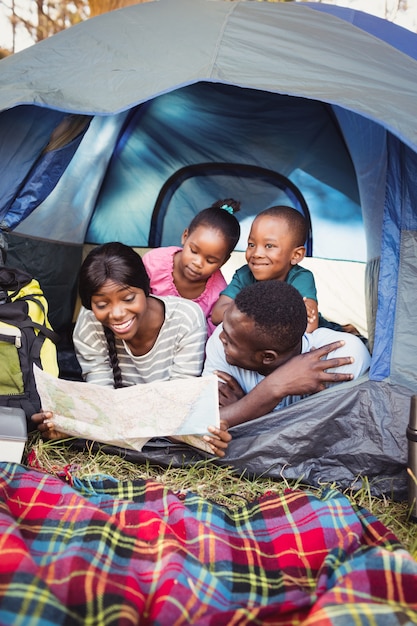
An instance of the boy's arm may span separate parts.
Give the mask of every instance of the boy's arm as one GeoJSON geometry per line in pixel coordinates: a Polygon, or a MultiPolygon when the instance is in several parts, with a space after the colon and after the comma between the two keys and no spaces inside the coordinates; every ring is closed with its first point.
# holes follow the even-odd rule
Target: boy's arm
{"type": "Polygon", "coordinates": [[[234,300],[237,295],[243,288],[243,287],[253,281],[248,281],[247,277],[252,275],[247,265],[245,265],[235,271],[235,272],[229,284],[222,291],[217,301],[212,310],[211,319],[212,323],[217,326],[219,324],[223,321],[223,316],[226,309],[234,300]]]}
{"type": "Polygon", "coordinates": [[[272,411],[283,398],[290,395],[310,395],[325,389],[329,383],[333,383],[351,380],[355,377],[352,373],[326,372],[331,368],[337,368],[353,362],[352,357],[338,357],[322,360],[326,355],[344,345],[344,341],[338,341],[292,358],[266,377],[241,399],[232,404],[220,408],[220,418],[226,421],[230,427],[243,423],[262,416],[272,411]]]}
{"type": "Polygon", "coordinates": [[[216,326],[222,322],[223,320],[224,313],[226,309],[233,301],[231,297],[224,295],[220,295],[219,298],[213,308],[211,314],[211,319],[212,323],[216,326]]]}
{"type": "Polygon", "coordinates": [[[310,333],[317,329],[319,320],[317,297],[317,292],[313,273],[309,270],[299,265],[297,265],[292,267],[287,277],[286,282],[296,288],[303,297],[306,306],[308,322],[306,332],[310,333]]]}
{"type": "Polygon", "coordinates": [[[307,333],[311,333],[318,328],[319,316],[318,310],[318,306],[316,301],[310,298],[304,298],[307,313],[307,317],[308,321],[306,331],[307,333]]]}

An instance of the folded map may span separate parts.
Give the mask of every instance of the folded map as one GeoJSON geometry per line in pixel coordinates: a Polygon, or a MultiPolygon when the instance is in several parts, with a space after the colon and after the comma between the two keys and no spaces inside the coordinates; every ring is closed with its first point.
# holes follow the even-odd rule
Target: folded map
{"type": "Polygon", "coordinates": [[[43,411],[53,411],[52,421],[55,429],[68,435],[87,439],[140,451],[145,443],[152,437],[183,437],[183,441],[208,452],[212,452],[206,443],[196,435],[208,434],[207,427],[211,425],[219,427],[218,388],[218,380],[215,375],[141,384],[117,389],[84,382],[70,381],[57,378],[34,366],[35,379],[43,411]]]}

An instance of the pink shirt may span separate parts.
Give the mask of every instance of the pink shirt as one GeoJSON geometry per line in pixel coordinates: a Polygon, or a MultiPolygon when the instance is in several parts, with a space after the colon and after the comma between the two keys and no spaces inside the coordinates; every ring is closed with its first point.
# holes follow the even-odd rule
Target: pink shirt
{"type": "MultiPolygon", "coordinates": [[[[145,267],[150,278],[151,293],[158,295],[172,295],[181,297],[176,288],[173,277],[173,271],[174,255],[183,248],[174,246],[156,248],[149,251],[142,257],[145,267]]],[[[219,268],[215,273],[211,275],[207,281],[206,286],[201,295],[194,299],[204,312],[207,321],[208,329],[208,336],[210,336],[215,328],[211,321],[211,312],[214,305],[217,301],[220,293],[227,285],[226,281],[219,268]]]]}

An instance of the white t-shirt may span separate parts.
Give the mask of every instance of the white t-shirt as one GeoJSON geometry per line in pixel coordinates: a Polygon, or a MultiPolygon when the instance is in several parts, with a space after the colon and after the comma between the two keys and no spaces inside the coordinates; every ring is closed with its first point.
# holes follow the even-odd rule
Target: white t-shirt
{"type": "MultiPolygon", "coordinates": [[[[348,333],[340,332],[327,328],[319,328],[311,333],[304,333],[302,340],[302,353],[310,352],[312,348],[318,348],[336,341],[343,340],[345,345],[329,353],[327,359],[350,356],[354,358],[354,362],[337,368],[328,369],[329,372],[350,373],[356,378],[365,373],[369,368],[371,360],[370,354],[363,342],[356,336],[348,333]]],[[[228,373],[237,381],[245,393],[251,391],[259,382],[263,380],[264,376],[255,371],[251,371],[228,364],[225,357],[224,349],[219,337],[223,328],[221,323],[206,344],[206,357],[202,376],[211,374],[216,370],[228,373]]],[[[278,410],[299,400],[304,396],[286,396],[273,410],[278,410]]]]}

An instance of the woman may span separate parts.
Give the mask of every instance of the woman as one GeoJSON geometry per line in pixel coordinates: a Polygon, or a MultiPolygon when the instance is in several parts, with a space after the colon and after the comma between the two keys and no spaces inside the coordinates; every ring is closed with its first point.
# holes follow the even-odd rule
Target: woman
{"type": "MultiPolygon", "coordinates": [[[[80,270],[79,289],[82,306],[74,331],[74,347],[81,367],[84,380],[91,383],[109,386],[120,387],[151,382],[199,376],[202,370],[206,337],[206,323],[204,315],[199,306],[191,301],[170,296],[154,296],[149,294],[149,279],[141,258],[132,248],[116,241],[95,247],[86,258],[80,270]]],[[[209,429],[215,437],[204,437],[216,454],[222,457],[230,437],[224,423],[220,429],[209,429]]],[[[53,428],[50,411],[31,416],[43,436],[49,439],[64,436],[53,428]]]]}

